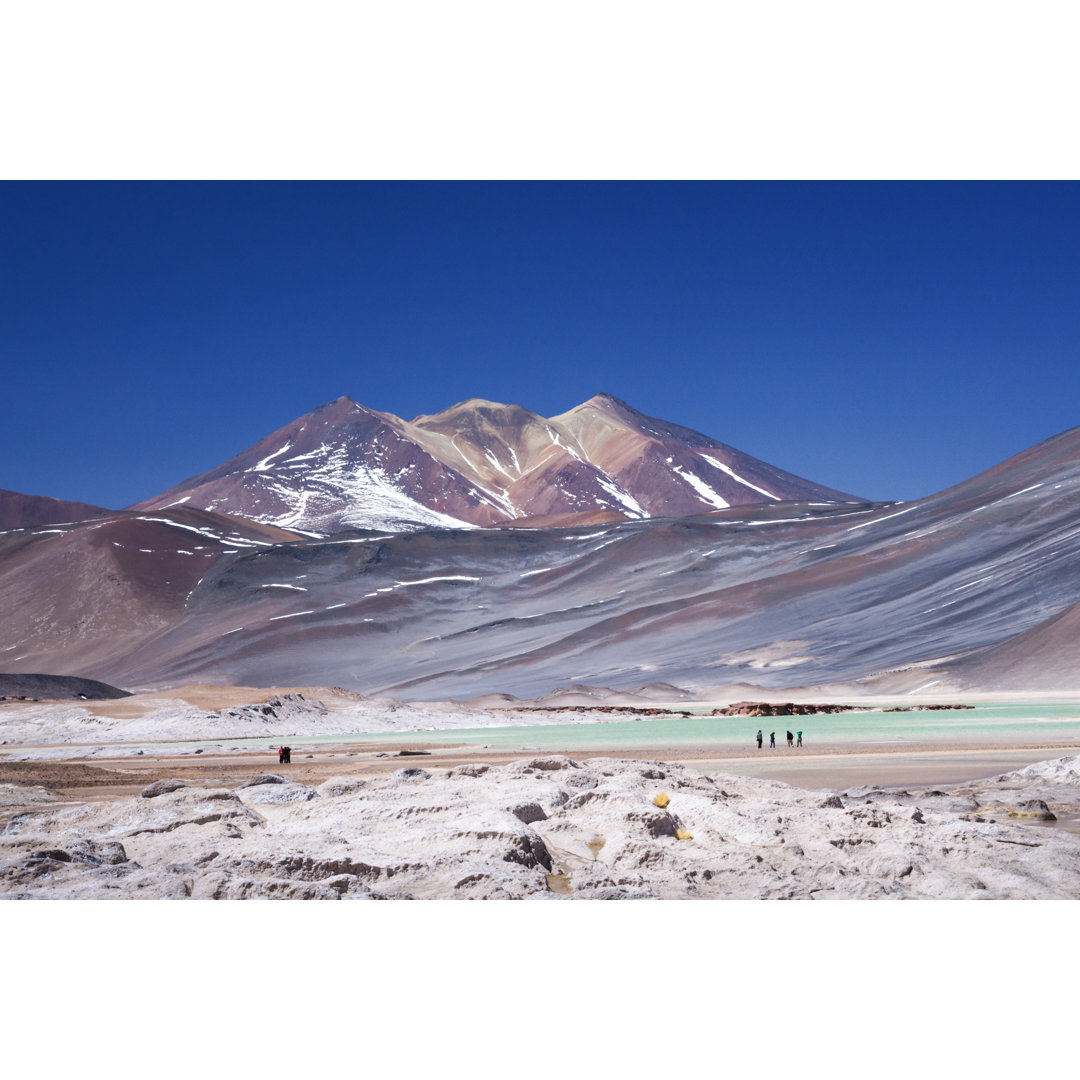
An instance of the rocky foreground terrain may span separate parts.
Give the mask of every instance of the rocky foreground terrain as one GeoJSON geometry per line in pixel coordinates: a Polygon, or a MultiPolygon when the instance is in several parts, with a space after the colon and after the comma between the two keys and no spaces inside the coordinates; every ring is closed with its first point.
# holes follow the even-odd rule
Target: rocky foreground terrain
{"type": "Polygon", "coordinates": [[[45,789],[25,787],[0,793],[9,806],[22,805],[0,834],[0,895],[6,898],[581,899],[765,898],[1008,899],[1080,897],[1080,835],[1061,826],[1080,811],[1080,757],[1059,758],[958,789],[809,791],[766,780],[706,775],[671,763],[551,756],[494,766],[470,764],[442,770],[407,767],[382,777],[339,776],[312,788],[275,774],[258,776],[235,789],[196,787],[176,779],[156,781],[137,795],[113,801],[59,806],[45,789]]]}

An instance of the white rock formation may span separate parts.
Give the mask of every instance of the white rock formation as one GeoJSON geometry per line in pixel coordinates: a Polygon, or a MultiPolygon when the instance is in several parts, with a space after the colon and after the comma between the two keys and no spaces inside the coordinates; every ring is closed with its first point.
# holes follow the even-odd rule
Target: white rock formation
{"type": "Polygon", "coordinates": [[[9,898],[562,898],[1080,898],[1080,836],[1053,823],[1037,824],[1040,816],[1074,814],[1080,806],[1080,770],[1077,757],[1044,763],[951,792],[808,791],[773,782],[728,776],[711,778],[679,765],[598,758],[578,762],[559,756],[527,759],[503,766],[467,765],[447,770],[404,768],[380,780],[344,775],[312,788],[270,775],[231,791],[161,783],[132,798],[63,808],[39,807],[17,813],[0,834],[0,893],[9,898]]]}
{"type": "MultiPolygon", "coordinates": [[[[131,756],[154,752],[154,743],[221,740],[226,742],[248,738],[284,739],[297,736],[416,731],[602,722],[605,714],[580,714],[545,709],[490,709],[453,702],[409,703],[390,698],[374,698],[352,705],[329,708],[321,701],[298,694],[275,695],[270,701],[216,711],[198,708],[180,699],[161,699],[126,716],[122,701],[117,709],[121,716],[108,716],[108,705],[97,705],[93,710],[81,704],[41,703],[8,706],[0,716],[0,745],[7,746],[5,758],[12,761],[131,756]]],[[[631,719],[645,714],[622,714],[619,719],[631,719]]]]}

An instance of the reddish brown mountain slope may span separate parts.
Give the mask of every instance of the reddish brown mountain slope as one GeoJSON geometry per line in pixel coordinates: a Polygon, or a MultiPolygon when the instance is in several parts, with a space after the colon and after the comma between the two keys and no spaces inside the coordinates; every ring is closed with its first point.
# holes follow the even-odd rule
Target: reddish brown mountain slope
{"type": "Polygon", "coordinates": [[[75,522],[109,514],[108,510],[89,504],[61,500],[45,496],[31,495],[0,489],[0,530],[5,530],[68,522],[75,522]]]}
{"type": "Polygon", "coordinates": [[[410,421],[368,409],[345,397],[324,405],[270,435],[217,468],[136,505],[133,510],[189,504],[320,535],[357,527],[390,531],[597,520],[637,520],[659,516],[686,516],[734,506],[785,501],[846,502],[856,498],[784,472],[697,432],[643,415],[610,395],[601,394],[563,415],[548,420],[520,407],[471,398],[437,414],[419,416],[410,421]]]}

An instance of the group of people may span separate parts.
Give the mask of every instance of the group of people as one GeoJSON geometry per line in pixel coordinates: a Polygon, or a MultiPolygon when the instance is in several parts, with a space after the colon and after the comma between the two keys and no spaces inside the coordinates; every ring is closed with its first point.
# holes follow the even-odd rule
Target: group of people
{"type": "Polygon", "coordinates": [[[291,763],[291,747],[282,745],[278,747],[279,764],[291,763]]]}
{"type": "MultiPolygon", "coordinates": [[[[790,749],[792,746],[803,747],[802,734],[801,730],[794,734],[789,729],[786,733],[787,744],[790,749]]],[[[758,749],[762,748],[763,740],[763,732],[759,729],[757,733],[756,738],[758,749]]],[[[775,732],[771,732],[769,736],[769,744],[770,748],[775,748],[775,732]]]]}

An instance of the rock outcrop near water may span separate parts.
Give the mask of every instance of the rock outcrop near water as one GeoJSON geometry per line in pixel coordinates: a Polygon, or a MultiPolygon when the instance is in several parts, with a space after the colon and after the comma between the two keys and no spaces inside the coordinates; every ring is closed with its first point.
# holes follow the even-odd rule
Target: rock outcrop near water
{"type": "Polygon", "coordinates": [[[835,704],[805,704],[789,702],[784,703],[774,702],[747,701],[738,702],[726,707],[713,710],[712,715],[723,716],[771,717],[778,716],[796,716],[839,713],[854,711],[858,706],[835,704]]]}
{"type": "Polygon", "coordinates": [[[62,808],[33,804],[10,820],[0,837],[0,892],[8,898],[581,899],[712,898],[1080,898],[1080,836],[1051,824],[1047,816],[1080,811],[1080,767],[1075,756],[1051,761],[954,790],[812,792],[773,782],[726,776],[711,778],[676,764],[553,756],[523,759],[504,766],[465,765],[447,770],[403,768],[388,777],[340,776],[311,788],[272,773],[232,790],[160,783],[129,799],[62,808]]]}

